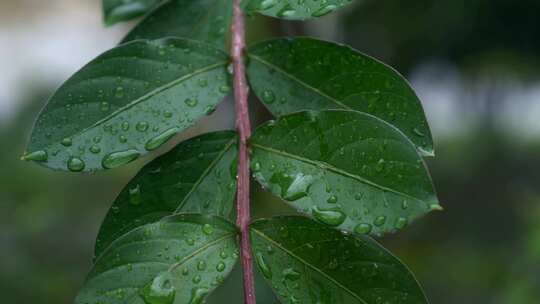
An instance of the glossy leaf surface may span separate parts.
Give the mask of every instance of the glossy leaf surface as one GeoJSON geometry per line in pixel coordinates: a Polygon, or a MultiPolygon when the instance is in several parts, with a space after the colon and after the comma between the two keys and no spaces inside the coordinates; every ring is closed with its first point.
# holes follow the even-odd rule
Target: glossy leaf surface
{"type": "Polygon", "coordinates": [[[228,63],[228,55],[203,43],[190,40],[171,38],[151,41],[143,40],[127,43],[105,53],[84,67],[59,88],[42,111],[34,127],[27,153],[22,159],[38,161],[49,168],[79,172],[109,169],[123,165],[157,148],[179,132],[191,126],[200,118],[213,112],[216,106],[230,90],[229,77],[226,67],[228,63]]]}
{"type": "Polygon", "coordinates": [[[253,89],[261,101],[277,116],[303,110],[346,109],[369,113],[386,121],[398,128],[414,142],[425,155],[433,155],[433,145],[429,128],[420,101],[408,83],[397,71],[377,60],[345,46],[309,38],[282,38],[259,43],[249,48],[248,76],[253,89]]]}
{"type": "Polygon", "coordinates": [[[113,204],[102,225],[96,243],[96,257],[100,254],[112,241],[129,231],[139,226],[159,220],[163,217],[174,213],[189,212],[216,215],[227,218],[231,218],[236,190],[236,177],[237,137],[234,131],[222,131],[202,135],[188,140],[181,143],[168,153],[154,160],[147,165],[126,185],[113,204]]]}
{"type": "Polygon", "coordinates": [[[223,281],[225,277],[232,269],[237,259],[236,229],[234,225],[218,217],[189,214],[180,214],[163,219],[162,221],[140,227],[126,234],[114,242],[97,260],[75,302],[79,304],[100,303],[148,303],[152,304],[193,303],[202,303],[205,296],[223,281]]]}
{"type": "Polygon", "coordinates": [[[105,24],[111,25],[123,21],[127,21],[141,16],[145,14],[165,0],[103,0],[102,2],[105,20],[105,24]]]}
{"type": "Polygon", "coordinates": [[[304,217],[288,216],[256,221],[251,226],[253,250],[259,268],[283,303],[366,304],[390,303],[397,304],[427,304],[426,299],[421,288],[412,274],[401,262],[369,237],[360,235],[347,235],[304,217]]]}
{"type": "Polygon", "coordinates": [[[246,11],[249,13],[261,13],[261,14],[282,19],[295,20],[303,20],[316,17],[320,17],[329,14],[346,5],[352,2],[352,0],[270,0],[248,0],[246,6],[246,11]]]}
{"type": "Polygon", "coordinates": [[[187,38],[207,42],[221,49],[226,49],[226,34],[230,26],[232,14],[232,1],[226,0],[174,0],[166,3],[153,12],[132,30],[123,41],[125,42],[137,39],[156,39],[171,36],[187,38]]]}
{"type": "Polygon", "coordinates": [[[287,115],[259,127],[251,139],[252,155],[252,168],[255,178],[267,189],[284,200],[294,208],[311,216],[319,221],[343,230],[378,235],[404,228],[408,223],[434,209],[440,209],[425,164],[412,143],[394,127],[371,115],[353,111],[332,110],[319,112],[309,111],[287,115]]]}

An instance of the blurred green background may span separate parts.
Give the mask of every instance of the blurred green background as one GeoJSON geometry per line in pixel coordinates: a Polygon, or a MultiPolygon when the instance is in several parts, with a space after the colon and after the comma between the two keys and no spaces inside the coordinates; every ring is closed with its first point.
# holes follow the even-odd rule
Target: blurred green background
{"type": "MultiPolygon", "coordinates": [[[[380,241],[408,264],[423,285],[432,303],[535,304],[540,296],[540,74],[540,0],[478,0],[356,0],[355,4],[338,13],[305,23],[283,22],[263,17],[249,20],[249,36],[254,40],[272,36],[309,35],[349,44],[392,65],[409,79],[423,101],[434,135],[437,157],[428,161],[444,210],[422,219],[403,232],[380,241]]],[[[0,143],[0,293],[4,303],[71,303],[91,264],[94,240],[101,221],[115,196],[147,158],[126,168],[92,175],[76,175],[49,171],[36,165],[19,161],[34,118],[56,87],[86,62],[116,44],[132,23],[104,29],[101,22],[100,0],[0,0],[0,143]]],[[[186,136],[214,129],[231,128],[234,116],[231,101],[227,99],[214,115],[191,129],[186,136]]],[[[220,288],[207,303],[241,303],[241,290],[237,271],[227,282],[228,288],[220,288]]],[[[289,212],[282,203],[259,191],[255,194],[256,216],[276,212],[289,212]]],[[[259,304],[276,303],[264,283],[258,280],[259,304]]],[[[252,109],[256,121],[267,119],[268,115],[254,99],[252,109]]]]}

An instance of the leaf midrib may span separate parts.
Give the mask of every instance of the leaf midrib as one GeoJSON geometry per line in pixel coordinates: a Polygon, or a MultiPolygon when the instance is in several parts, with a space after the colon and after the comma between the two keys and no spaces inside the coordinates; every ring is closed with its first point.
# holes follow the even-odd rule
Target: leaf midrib
{"type": "Polygon", "coordinates": [[[272,153],[288,158],[296,160],[316,166],[320,168],[322,167],[330,171],[356,180],[360,182],[374,187],[379,189],[383,191],[387,191],[393,193],[397,195],[403,196],[409,199],[416,200],[424,201],[423,199],[417,198],[412,196],[390,188],[383,186],[359,176],[345,171],[325,162],[313,160],[276,149],[259,144],[251,143],[251,146],[272,153]]]}
{"type": "MultiPolygon", "coordinates": [[[[142,102],[143,102],[162,92],[167,90],[186,80],[195,76],[214,69],[228,64],[228,61],[224,61],[222,62],[216,63],[194,71],[161,86],[147,93],[125,105],[119,108],[110,114],[103,118],[97,121],[91,125],[69,136],[70,137],[75,137],[102,124],[118,115],[142,102]]],[[[55,144],[59,144],[61,141],[55,141],[47,146],[50,147],[55,144]]]]}
{"type": "Polygon", "coordinates": [[[318,268],[311,264],[306,261],[292,252],[285,248],[265,234],[261,231],[251,227],[251,231],[257,233],[260,237],[264,239],[276,247],[280,249],[293,258],[297,260],[306,266],[325,277],[337,286],[341,288],[358,300],[365,304],[369,304],[358,295],[348,288],[318,268]]]}

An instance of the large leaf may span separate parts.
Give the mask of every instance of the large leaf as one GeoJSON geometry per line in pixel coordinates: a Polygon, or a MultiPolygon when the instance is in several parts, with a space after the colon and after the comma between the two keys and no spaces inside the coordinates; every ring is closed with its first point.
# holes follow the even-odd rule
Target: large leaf
{"type": "Polygon", "coordinates": [[[155,7],[165,0],[102,0],[105,22],[106,24],[110,25],[114,24],[118,22],[130,20],[141,16],[148,12],[155,7]]]}
{"type": "Polygon", "coordinates": [[[397,127],[413,141],[425,155],[433,155],[433,145],[429,128],[420,101],[406,80],[395,70],[379,61],[345,46],[309,38],[295,38],[289,39],[281,38],[256,44],[249,49],[249,58],[248,75],[254,92],[275,115],[281,115],[302,110],[347,109],[369,113],[382,119],[397,127]]]}
{"type": "Polygon", "coordinates": [[[434,209],[440,209],[433,188],[431,180],[424,163],[414,146],[404,135],[395,128],[381,120],[368,114],[352,111],[331,110],[320,112],[309,111],[283,116],[274,122],[270,122],[258,128],[250,141],[253,152],[252,163],[255,178],[266,188],[283,199],[294,208],[311,216],[320,221],[343,230],[377,235],[403,228],[409,223],[420,216],[434,209]]]}
{"type": "Polygon", "coordinates": [[[126,185],[113,204],[102,225],[96,243],[96,257],[113,241],[134,228],[154,221],[172,213],[191,212],[217,215],[228,218],[232,218],[233,204],[236,191],[236,176],[237,138],[235,133],[231,131],[221,131],[202,135],[181,143],[171,151],[148,164],[126,185]]]}
{"type": "Polygon", "coordinates": [[[232,1],[228,0],[173,0],[161,6],[138,25],[122,40],[125,42],[137,39],[155,39],[170,36],[189,38],[196,40],[205,41],[222,49],[226,49],[226,34],[230,26],[232,11],[232,1]]]}
{"type": "Polygon", "coordinates": [[[269,16],[283,19],[294,20],[303,20],[315,17],[321,17],[330,13],[352,2],[352,0],[247,0],[245,6],[247,13],[252,13],[257,12],[269,16]]]}
{"type": "Polygon", "coordinates": [[[144,40],[127,43],[104,53],[84,67],[60,87],[43,110],[34,127],[27,153],[22,159],[38,161],[50,168],[75,171],[91,171],[105,168],[109,169],[125,164],[158,147],[179,132],[194,124],[200,117],[210,114],[230,89],[227,69],[228,57],[225,53],[200,42],[182,39],[170,38],[151,41],[144,40]]]}
{"type": "Polygon", "coordinates": [[[237,259],[236,229],[234,225],[218,217],[193,214],[181,214],[166,218],[159,222],[143,226],[126,234],[111,244],[97,260],[75,302],[79,304],[100,303],[147,303],[164,304],[203,303],[203,299],[209,292],[222,283],[225,277],[232,269],[237,259]]]}
{"type": "Polygon", "coordinates": [[[401,262],[369,237],[360,235],[348,235],[303,217],[290,216],[256,221],[251,226],[253,249],[259,268],[283,303],[368,304],[390,303],[395,304],[427,304],[426,299],[421,288],[412,274],[401,262]]]}

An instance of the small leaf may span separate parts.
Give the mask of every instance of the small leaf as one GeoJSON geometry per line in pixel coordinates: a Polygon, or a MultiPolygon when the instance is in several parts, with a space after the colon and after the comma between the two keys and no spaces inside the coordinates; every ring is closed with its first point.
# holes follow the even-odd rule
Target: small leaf
{"type": "Polygon", "coordinates": [[[234,225],[218,217],[193,214],[181,214],[166,218],[159,222],[140,227],[126,234],[111,244],[97,260],[75,302],[79,304],[96,303],[157,303],[161,304],[184,303],[202,303],[205,296],[222,283],[235,264],[238,257],[236,239],[237,233],[234,225]]]}
{"type": "Polygon", "coordinates": [[[351,0],[282,0],[248,0],[245,9],[248,13],[260,13],[267,16],[291,20],[303,20],[315,17],[321,17],[331,13],[352,2],[351,0]]]}
{"type": "Polygon", "coordinates": [[[381,120],[368,114],[352,111],[330,110],[319,112],[308,111],[283,116],[274,122],[270,122],[258,128],[250,141],[253,153],[252,164],[255,178],[267,189],[284,200],[294,208],[326,224],[343,230],[378,235],[404,228],[410,222],[434,209],[440,209],[428,172],[422,159],[411,142],[395,128],[381,120]]]}
{"type": "Polygon", "coordinates": [[[104,221],[97,237],[95,255],[97,256],[118,237],[135,228],[160,219],[165,216],[175,213],[193,212],[198,213],[216,215],[232,219],[233,204],[236,191],[236,176],[237,138],[235,132],[229,131],[221,131],[206,134],[190,139],[181,143],[168,153],[154,160],[147,165],[126,185],[113,204],[104,221]]]}
{"type": "Polygon", "coordinates": [[[309,38],[281,38],[255,44],[249,50],[248,76],[253,89],[261,101],[277,116],[304,110],[347,109],[368,113],[384,120],[398,128],[414,142],[424,155],[433,155],[433,143],[427,121],[420,101],[408,83],[397,71],[377,60],[345,46],[309,38]]]}
{"type": "Polygon", "coordinates": [[[38,161],[49,168],[74,171],[92,171],[112,168],[126,164],[155,149],[181,131],[193,125],[198,119],[211,112],[230,90],[227,68],[228,55],[203,43],[184,39],[169,38],[151,41],[143,40],[131,42],[110,50],[88,64],[62,85],[42,111],[34,127],[27,153],[23,158],[38,161]],[[40,158],[35,157],[37,151],[44,151],[40,158]],[[70,166],[75,158],[76,167],[70,166]]]}
{"type": "Polygon", "coordinates": [[[139,24],[124,38],[123,42],[139,39],[154,39],[172,36],[177,37],[189,38],[195,40],[204,41],[221,49],[226,49],[226,38],[230,25],[232,14],[232,1],[228,0],[174,0],[168,2],[161,6],[139,24]]]}
{"type": "Polygon", "coordinates": [[[283,303],[347,303],[370,304],[388,303],[411,304],[428,304],[421,288],[412,274],[399,260],[367,236],[357,235],[347,235],[306,218],[297,216],[283,216],[270,219],[265,219],[254,222],[251,226],[252,245],[257,265],[283,303]]]}
{"type": "Polygon", "coordinates": [[[139,17],[145,14],[165,0],[102,0],[105,22],[108,25],[112,25],[119,22],[126,21],[139,17]]]}

